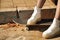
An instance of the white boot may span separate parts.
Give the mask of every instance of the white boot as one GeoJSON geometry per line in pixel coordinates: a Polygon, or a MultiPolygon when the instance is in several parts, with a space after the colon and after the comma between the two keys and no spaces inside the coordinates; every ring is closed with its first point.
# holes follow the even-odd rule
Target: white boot
{"type": "Polygon", "coordinates": [[[55,18],[53,21],[53,22],[49,28],[44,32],[43,32],[42,36],[45,38],[51,38],[57,35],[60,31],[60,21],[59,20],[55,18]]]}
{"type": "Polygon", "coordinates": [[[41,8],[37,8],[35,5],[34,11],[31,17],[28,19],[27,24],[30,25],[36,24],[36,22],[41,20],[41,8]]]}

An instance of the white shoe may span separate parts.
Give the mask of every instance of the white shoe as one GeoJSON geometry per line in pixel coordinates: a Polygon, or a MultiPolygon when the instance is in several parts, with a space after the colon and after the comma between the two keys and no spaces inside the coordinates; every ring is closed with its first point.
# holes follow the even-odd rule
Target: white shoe
{"type": "Polygon", "coordinates": [[[58,19],[54,19],[53,22],[49,28],[44,32],[43,32],[42,36],[45,38],[51,38],[57,35],[60,31],[60,21],[58,19]]]}
{"type": "Polygon", "coordinates": [[[30,25],[36,24],[36,22],[41,20],[41,8],[37,8],[35,5],[34,11],[31,17],[28,19],[27,24],[30,25]]]}

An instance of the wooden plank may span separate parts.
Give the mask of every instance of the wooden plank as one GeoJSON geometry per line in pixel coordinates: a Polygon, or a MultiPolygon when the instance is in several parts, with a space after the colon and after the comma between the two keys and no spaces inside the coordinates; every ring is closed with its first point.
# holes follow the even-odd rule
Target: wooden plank
{"type": "Polygon", "coordinates": [[[13,0],[1,0],[1,2],[11,2],[13,0]]]}
{"type": "MultiPolygon", "coordinates": [[[[37,4],[37,0],[16,0],[18,1],[14,0],[2,0],[0,1],[1,3],[1,7],[2,9],[7,8],[14,8],[12,7],[16,8],[16,5],[19,9],[21,7],[27,8],[29,11],[29,9],[33,9],[36,4],[37,4]],[[27,1],[28,1],[28,2],[27,3],[27,1]]],[[[46,1],[42,9],[47,9],[56,8],[56,7],[52,1],[50,0],[46,0],[46,1]]],[[[24,8],[22,8],[22,9],[23,9],[24,8]]]]}
{"type": "Polygon", "coordinates": [[[11,12],[14,11],[12,12],[16,11],[16,8],[0,8],[0,13],[3,12],[11,12]]]}
{"type": "MultiPolygon", "coordinates": [[[[32,9],[32,11],[37,2],[37,0],[33,1],[32,0],[28,0],[28,3],[27,0],[24,0],[24,3],[22,5],[25,4],[25,6],[22,7],[21,6],[18,6],[18,9],[23,10],[24,7],[24,10],[28,9],[27,10],[29,10],[32,9]],[[21,7],[21,8],[20,8],[21,7]]],[[[52,8],[56,8],[56,5],[51,0],[46,0],[45,4],[44,5],[42,9],[52,9],[52,8]]]]}
{"type": "MultiPolygon", "coordinates": [[[[28,19],[30,18],[33,12],[33,10],[21,10],[19,11],[20,20],[22,21],[20,23],[26,24],[28,19]],[[25,14],[23,15],[23,14],[25,14]],[[24,15],[25,15],[25,16],[24,15]]],[[[55,9],[45,9],[45,10],[42,10],[42,13],[41,14],[42,14],[42,19],[53,19],[55,14],[55,9]]],[[[19,23],[17,20],[18,23],[19,23]]]]}
{"type": "Polygon", "coordinates": [[[24,0],[13,0],[13,3],[24,3],[24,0]]]}
{"type": "Polygon", "coordinates": [[[14,22],[11,20],[16,19],[16,11],[10,11],[12,12],[8,11],[10,12],[6,11],[8,12],[0,12],[0,24],[3,23],[14,22]]]}
{"type": "Polygon", "coordinates": [[[16,0],[18,1],[14,0],[13,0],[14,6],[14,7],[18,6],[16,7],[26,7],[26,6],[23,0],[16,0]]]}
{"type": "Polygon", "coordinates": [[[1,5],[0,12],[5,12],[12,11],[16,11],[16,8],[13,8],[13,4],[12,0],[2,0],[0,1],[1,5]]]}
{"type": "Polygon", "coordinates": [[[27,27],[31,30],[35,30],[36,28],[40,29],[42,27],[49,27],[51,24],[53,20],[51,19],[45,19],[41,20],[42,21],[35,23],[37,24],[31,25],[26,25],[26,27],[27,27]]]}
{"type": "Polygon", "coordinates": [[[2,10],[4,8],[13,8],[13,5],[12,0],[4,0],[6,1],[2,0],[1,1],[1,6],[2,10]]]}
{"type": "MultiPolygon", "coordinates": [[[[16,19],[14,19],[16,22],[18,22],[18,23],[26,24],[28,19],[31,17],[33,10],[20,10],[19,8],[18,9],[20,10],[18,13],[19,14],[19,18],[16,19]],[[23,14],[25,14],[23,15],[23,14]]],[[[43,9],[41,14],[42,14],[42,19],[53,19],[55,14],[55,9],[44,9],[44,10],[43,9]]],[[[13,12],[17,13],[16,8],[14,9],[12,8],[12,9],[9,9],[7,10],[5,9],[5,10],[0,10],[0,15],[2,13],[10,15],[9,14],[12,14],[14,16],[13,14],[14,14],[13,12]],[[6,11],[5,10],[6,10],[6,11]]],[[[7,16],[7,18],[9,17],[7,16]]],[[[11,15],[10,16],[12,17],[11,15]]],[[[16,14],[16,15],[18,15],[16,14]]],[[[23,8],[23,7],[22,7],[23,8]]],[[[4,19],[5,20],[5,19],[4,19]]]]}
{"type": "Polygon", "coordinates": [[[1,8],[12,8],[13,6],[14,5],[10,2],[3,2],[5,3],[1,3],[1,8]]]}
{"type": "Polygon", "coordinates": [[[26,6],[29,7],[34,7],[36,2],[35,2],[31,0],[25,0],[26,6]],[[28,1],[28,2],[27,3],[27,1],[28,1]]]}
{"type": "Polygon", "coordinates": [[[47,9],[56,8],[56,5],[50,0],[46,0],[46,1],[42,9],[47,9]]]}

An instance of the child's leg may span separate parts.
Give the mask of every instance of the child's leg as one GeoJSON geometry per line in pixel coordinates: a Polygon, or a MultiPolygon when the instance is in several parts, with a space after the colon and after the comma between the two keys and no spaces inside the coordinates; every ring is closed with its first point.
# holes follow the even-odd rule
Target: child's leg
{"type": "Polygon", "coordinates": [[[49,28],[44,32],[43,33],[42,37],[43,36],[45,38],[49,38],[53,37],[59,33],[60,31],[60,0],[58,0],[57,11],[56,9],[56,14],[54,18],[53,22],[49,28]]]}
{"type": "Polygon", "coordinates": [[[38,0],[37,2],[37,6],[38,8],[42,8],[42,7],[44,4],[46,0],[38,0]]]}
{"type": "Polygon", "coordinates": [[[58,0],[58,3],[56,13],[55,18],[60,20],[60,0],[58,0]]]}
{"type": "Polygon", "coordinates": [[[57,5],[58,0],[50,0],[56,5],[57,5]]]}
{"type": "Polygon", "coordinates": [[[45,0],[38,0],[37,4],[34,9],[34,11],[32,15],[28,20],[27,23],[28,25],[32,25],[36,23],[36,22],[41,20],[41,9],[43,5],[45,2],[45,0]]]}

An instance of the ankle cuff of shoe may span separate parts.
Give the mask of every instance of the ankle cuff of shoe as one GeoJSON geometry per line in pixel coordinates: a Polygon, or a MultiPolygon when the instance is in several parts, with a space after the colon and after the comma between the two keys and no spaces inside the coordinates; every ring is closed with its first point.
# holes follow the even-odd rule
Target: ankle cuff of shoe
{"type": "Polygon", "coordinates": [[[36,5],[34,9],[35,12],[39,12],[40,13],[41,12],[41,8],[38,8],[36,5]]]}
{"type": "Polygon", "coordinates": [[[56,18],[55,17],[53,21],[59,24],[60,22],[60,20],[59,20],[56,18]]]}

